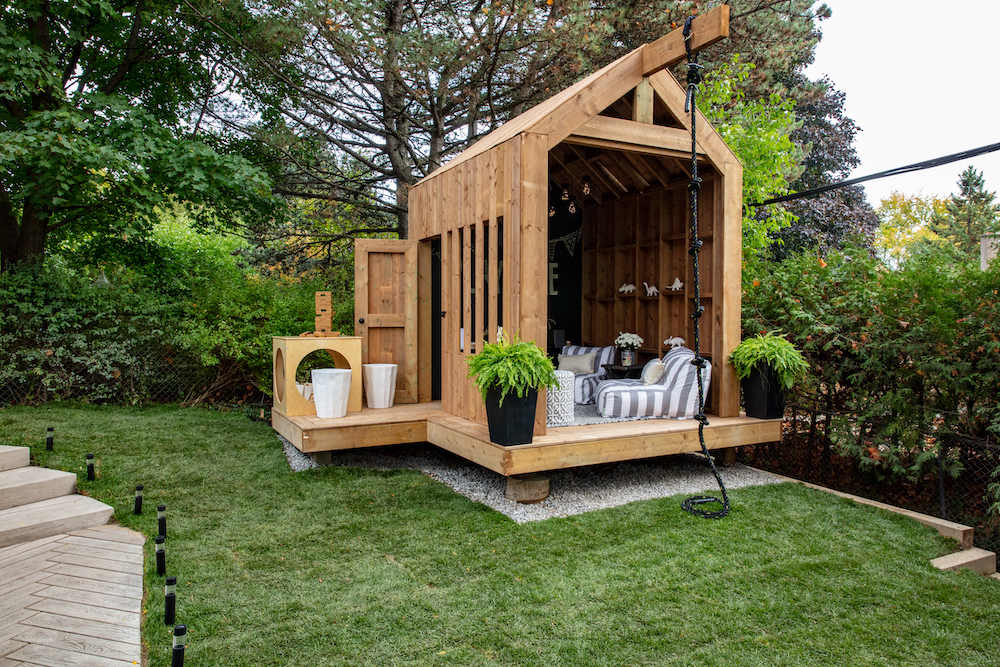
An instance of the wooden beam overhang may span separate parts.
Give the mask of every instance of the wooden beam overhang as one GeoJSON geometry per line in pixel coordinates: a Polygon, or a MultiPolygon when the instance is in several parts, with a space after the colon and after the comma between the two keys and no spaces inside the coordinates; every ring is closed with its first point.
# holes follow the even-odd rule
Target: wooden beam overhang
{"type": "MultiPolygon", "coordinates": [[[[673,66],[686,58],[686,51],[682,29],[676,29],[659,39],[643,47],[643,61],[642,74],[647,77],[659,71],[673,66]]],[[[714,44],[729,36],[729,28],[730,6],[724,4],[694,19],[692,23],[692,37],[691,42],[692,50],[697,52],[714,44]]]]}
{"type": "MultiPolygon", "coordinates": [[[[682,158],[689,157],[691,141],[688,131],[678,128],[671,128],[604,116],[595,116],[564,139],[564,143],[665,157],[682,158]]],[[[699,147],[699,155],[704,157],[706,153],[699,147]]]]}

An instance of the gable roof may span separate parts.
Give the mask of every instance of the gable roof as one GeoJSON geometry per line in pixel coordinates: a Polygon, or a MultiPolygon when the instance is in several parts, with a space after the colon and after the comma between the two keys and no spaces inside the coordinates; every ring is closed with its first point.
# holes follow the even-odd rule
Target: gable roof
{"type": "MultiPolygon", "coordinates": [[[[666,69],[687,58],[681,29],[677,29],[654,42],[641,46],[500,126],[420,181],[430,180],[524,132],[547,135],[549,150],[649,77],[655,93],[683,126],[689,127],[689,122],[676,109],[677,93],[681,95],[681,110],[683,106],[684,89],[666,69]]],[[[692,49],[698,51],[728,37],[729,5],[722,5],[692,21],[692,49]]],[[[699,144],[710,143],[713,150],[703,147],[712,161],[739,161],[701,115],[698,120],[702,132],[709,133],[709,142],[702,140],[699,144]]]]}

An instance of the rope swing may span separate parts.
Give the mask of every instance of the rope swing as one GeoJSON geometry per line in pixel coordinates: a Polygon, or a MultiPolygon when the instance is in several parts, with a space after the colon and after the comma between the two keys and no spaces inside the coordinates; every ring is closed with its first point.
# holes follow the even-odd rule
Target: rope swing
{"type": "Polygon", "coordinates": [[[722,500],[712,496],[695,496],[682,501],[682,508],[693,515],[708,519],[724,518],[731,510],[726,489],[705,442],[704,428],[708,423],[704,408],[703,370],[707,362],[700,354],[700,319],[706,309],[701,305],[700,291],[699,254],[702,244],[698,234],[698,196],[702,182],[698,174],[696,120],[696,94],[703,66],[697,62],[697,54],[692,53],[691,42],[693,17],[688,17],[683,30],[688,66],[685,111],[690,113],[691,138],[691,180],[688,187],[690,203],[691,241],[689,252],[693,259],[694,287],[694,311],[691,316],[694,322],[694,348],[695,356],[691,363],[697,367],[698,405],[699,441],[704,455],[708,461],[722,493],[722,500]],[[721,504],[721,509],[715,510],[702,509],[700,505],[715,503],[721,504]]]}

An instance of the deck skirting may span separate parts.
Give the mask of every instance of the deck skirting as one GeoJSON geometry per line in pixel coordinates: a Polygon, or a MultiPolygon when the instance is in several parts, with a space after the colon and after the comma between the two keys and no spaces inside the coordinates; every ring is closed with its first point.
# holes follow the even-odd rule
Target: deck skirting
{"type": "MultiPolygon", "coordinates": [[[[366,409],[339,419],[320,419],[314,416],[287,416],[272,410],[272,422],[274,429],[304,453],[312,453],[391,445],[427,442],[505,476],[640,459],[700,451],[697,421],[661,419],[549,428],[546,435],[536,436],[531,444],[506,447],[490,442],[486,425],[441,412],[439,402],[395,406],[379,410],[366,409]]],[[[705,429],[706,446],[713,450],[781,440],[781,419],[761,420],[742,416],[725,418],[709,416],[709,424],[705,429]]]]}

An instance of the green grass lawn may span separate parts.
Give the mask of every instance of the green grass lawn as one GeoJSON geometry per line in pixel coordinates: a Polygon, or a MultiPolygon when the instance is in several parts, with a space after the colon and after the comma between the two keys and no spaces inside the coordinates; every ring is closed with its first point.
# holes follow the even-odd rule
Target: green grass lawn
{"type": "Polygon", "coordinates": [[[0,444],[30,445],[37,464],[79,472],[79,489],[116,507],[116,521],[147,534],[145,639],[151,667],[169,665],[170,632],[162,623],[163,588],[152,557],[157,503],[168,508],[167,568],[178,577],[178,622],[189,626],[188,665],[326,665],[838,665],[1000,665],[996,628],[1000,615],[1000,583],[971,573],[939,573],[927,561],[954,548],[930,529],[900,517],[791,484],[742,489],[732,493],[733,511],[725,520],[707,521],[683,513],[679,498],[646,501],[569,518],[520,525],[417,472],[327,468],[292,474],[271,428],[239,415],[168,407],[134,409],[54,406],[0,409],[0,444]],[[145,515],[133,517],[133,488],[145,484],[145,515]],[[83,457],[95,452],[100,479],[87,483],[83,457]],[[55,427],[56,452],[45,452],[45,427],[55,427]]]}

